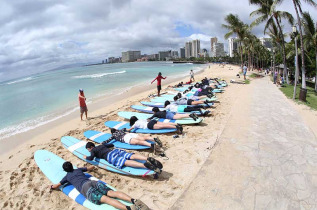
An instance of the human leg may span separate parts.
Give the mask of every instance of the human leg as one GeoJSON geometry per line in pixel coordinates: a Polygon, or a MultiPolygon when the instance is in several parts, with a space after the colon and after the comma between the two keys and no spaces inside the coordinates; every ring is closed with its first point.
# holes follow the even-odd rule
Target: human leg
{"type": "Polygon", "coordinates": [[[175,114],[173,118],[173,119],[178,120],[176,119],[181,119],[190,117],[189,114],[175,114]]]}

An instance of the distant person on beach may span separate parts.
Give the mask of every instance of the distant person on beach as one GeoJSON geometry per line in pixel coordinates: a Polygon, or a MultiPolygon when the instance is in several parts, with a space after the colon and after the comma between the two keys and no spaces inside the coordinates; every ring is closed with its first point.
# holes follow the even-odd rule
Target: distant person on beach
{"type": "Polygon", "coordinates": [[[146,157],[142,155],[133,153],[129,153],[124,150],[118,149],[117,148],[112,150],[111,147],[114,147],[114,145],[103,142],[103,143],[97,146],[95,146],[95,144],[91,142],[87,142],[86,147],[86,149],[90,152],[90,156],[84,156],[83,155],[84,159],[92,161],[95,158],[103,159],[117,168],[120,169],[124,166],[126,166],[138,168],[144,168],[155,171],[155,172],[160,173],[163,166],[160,162],[155,159],[151,157],[146,157]],[[142,163],[135,160],[142,160],[147,162],[143,163],[142,163]]]}
{"type": "Polygon", "coordinates": [[[68,173],[66,175],[58,184],[50,185],[50,189],[57,189],[63,185],[67,183],[71,184],[87,199],[91,202],[97,205],[104,203],[108,204],[118,209],[126,210],[145,209],[150,209],[140,200],[134,199],[122,192],[118,191],[114,191],[102,182],[91,180],[83,173],[85,172],[94,170],[94,166],[90,166],[81,168],[74,169],[71,162],[64,162],[63,167],[62,165],[64,171],[68,173]],[[126,206],[117,200],[115,198],[130,202],[134,205],[131,206],[126,206]]]}
{"type": "Polygon", "coordinates": [[[190,79],[191,81],[195,81],[194,77],[194,73],[192,69],[190,72],[190,79]]]}
{"type": "Polygon", "coordinates": [[[79,89],[79,96],[78,94],[80,109],[80,114],[81,120],[83,120],[82,118],[83,116],[83,114],[84,112],[87,120],[87,114],[88,110],[85,100],[86,102],[86,98],[84,94],[84,90],[83,89],[79,89]]]}
{"type": "Polygon", "coordinates": [[[276,84],[277,80],[277,75],[278,75],[277,71],[274,72],[273,81],[274,83],[272,84],[276,84]]]}
{"type": "Polygon", "coordinates": [[[161,86],[161,79],[165,79],[168,77],[162,77],[162,73],[160,72],[159,72],[157,77],[150,83],[152,84],[156,79],[157,81],[157,88],[158,92],[157,96],[160,96],[161,86]]]}
{"type": "Polygon", "coordinates": [[[244,80],[246,80],[246,74],[248,69],[246,65],[244,65],[243,68],[243,72],[244,80]]]}

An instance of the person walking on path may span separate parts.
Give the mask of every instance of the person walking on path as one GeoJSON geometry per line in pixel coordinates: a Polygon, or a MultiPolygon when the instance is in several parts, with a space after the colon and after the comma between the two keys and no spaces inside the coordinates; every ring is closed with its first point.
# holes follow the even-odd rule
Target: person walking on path
{"type": "Polygon", "coordinates": [[[83,114],[84,112],[87,120],[87,114],[88,110],[85,100],[86,102],[86,97],[85,97],[83,89],[79,89],[79,96],[78,94],[80,109],[80,117],[82,121],[83,119],[82,120],[83,116],[83,114]]]}
{"type": "Polygon", "coordinates": [[[156,79],[157,81],[157,88],[158,92],[157,96],[160,96],[161,86],[161,81],[162,79],[166,79],[168,77],[162,77],[162,73],[160,72],[159,72],[157,77],[150,83],[152,84],[156,79]]]}
{"type": "Polygon", "coordinates": [[[276,70],[274,73],[273,80],[275,85],[277,81],[277,76],[278,74],[276,70]]]}
{"type": "Polygon", "coordinates": [[[243,69],[244,80],[246,80],[246,74],[248,69],[246,65],[245,66],[244,64],[243,69]]]}
{"type": "Polygon", "coordinates": [[[190,72],[190,80],[195,81],[194,77],[194,73],[192,69],[190,72]]]}

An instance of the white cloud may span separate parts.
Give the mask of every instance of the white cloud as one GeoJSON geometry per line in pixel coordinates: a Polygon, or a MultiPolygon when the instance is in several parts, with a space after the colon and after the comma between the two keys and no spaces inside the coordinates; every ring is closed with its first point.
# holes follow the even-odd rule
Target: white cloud
{"type": "MultiPolygon", "coordinates": [[[[220,41],[224,41],[222,36],[227,32],[221,26],[226,15],[230,13],[238,14],[243,21],[250,23],[252,19],[248,15],[257,7],[248,5],[248,1],[225,0],[221,1],[191,0],[172,0],[168,1],[148,0],[97,0],[93,1],[79,0],[64,1],[60,0],[50,1],[5,0],[0,2],[0,81],[46,70],[67,64],[81,62],[100,61],[110,56],[120,56],[122,51],[131,49],[140,50],[144,53],[154,53],[160,50],[171,49],[176,50],[183,46],[186,41],[197,38],[201,40],[202,48],[209,48],[210,37],[217,36],[220,41]],[[192,35],[181,36],[175,28],[182,24],[190,27],[195,30],[192,35]]],[[[294,14],[292,4],[285,3],[280,6],[282,10],[287,10],[294,14]]],[[[263,27],[253,29],[257,35],[263,35],[263,27]]],[[[317,13],[311,8],[304,6],[304,10],[309,9],[317,21],[317,13]]]]}

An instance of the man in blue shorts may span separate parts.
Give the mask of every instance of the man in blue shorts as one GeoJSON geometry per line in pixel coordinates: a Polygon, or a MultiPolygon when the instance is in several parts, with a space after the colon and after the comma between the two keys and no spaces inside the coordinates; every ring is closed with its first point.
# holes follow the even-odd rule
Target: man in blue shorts
{"type": "Polygon", "coordinates": [[[127,210],[135,210],[139,209],[146,210],[150,210],[141,200],[137,200],[132,198],[126,194],[118,191],[114,191],[108,187],[103,183],[99,181],[91,180],[83,173],[85,172],[94,170],[94,166],[90,166],[82,168],[74,169],[71,162],[64,162],[63,168],[67,173],[66,175],[58,184],[50,185],[50,189],[57,189],[61,186],[67,183],[71,184],[87,199],[91,202],[97,205],[104,203],[108,204],[118,209],[127,210]],[[134,204],[130,206],[126,206],[114,198],[117,198],[134,204]]]}

